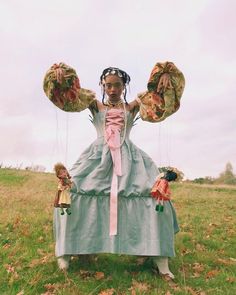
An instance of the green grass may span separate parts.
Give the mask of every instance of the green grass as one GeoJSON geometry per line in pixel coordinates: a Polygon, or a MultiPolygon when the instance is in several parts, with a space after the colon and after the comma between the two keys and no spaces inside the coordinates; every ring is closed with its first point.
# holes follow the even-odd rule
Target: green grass
{"type": "Polygon", "coordinates": [[[77,257],[73,257],[69,271],[65,273],[58,270],[56,260],[54,256],[54,246],[52,226],[53,201],[57,185],[57,181],[54,175],[50,174],[8,169],[0,169],[0,206],[1,210],[0,219],[0,294],[33,294],[110,294],[213,294],[236,294],[236,197],[236,188],[224,186],[208,186],[192,184],[172,184],[173,202],[177,212],[181,230],[176,236],[176,257],[170,260],[170,268],[176,276],[175,282],[169,282],[151,272],[152,266],[150,260],[142,261],[138,258],[133,256],[102,254],[96,256],[92,263],[81,262],[77,257]]]}
{"type": "Polygon", "coordinates": [[[18,170],[8,169],[0,169],[0,185],[18,186],[22,185],[23,184],[28,180],[30,176],[28,173],[23,175],[22,176],[22,171],[18,170]]]}

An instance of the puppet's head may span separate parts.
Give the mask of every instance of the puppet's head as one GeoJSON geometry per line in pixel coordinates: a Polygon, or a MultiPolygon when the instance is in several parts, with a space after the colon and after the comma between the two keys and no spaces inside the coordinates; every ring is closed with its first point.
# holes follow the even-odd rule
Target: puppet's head
{"type": "Polygon", "coordinates": [[[176,180],[178,176],[177,173],[172,170],[167,170],[164,175],[163,178],[170,182],[170,181],[174,181],[176,180]]]}
{"type": "Polygon", "coordinates": [[[58,163],[54,165],[54,170],[56,174],[57,177],[60,178],[70,178],[70,176],[65,166],[61,163],[58,163]]]}
{"type": "Polygon", "coordinates": [[[168,181],[177,181],[177,182],[182,180],[184,176],[184,173],[179,170],[178,169],[174,167],[169,166],[167,167],[158,167],[160,174],[159,173],[158,178],[166,179],[168,181]]]}

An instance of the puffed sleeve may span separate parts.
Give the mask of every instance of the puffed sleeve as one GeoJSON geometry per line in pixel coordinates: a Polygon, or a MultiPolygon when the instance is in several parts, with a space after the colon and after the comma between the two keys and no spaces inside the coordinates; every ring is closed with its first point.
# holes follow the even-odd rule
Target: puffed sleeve
{"type": "Polygon", "coordinates": [[[95,94],[93,91],[81,88],[79,79],[77,75],[75,70],[69,66],[63,63],[61,63],[52,65],[46,73],[43,83],[43,88],[46,95],[50,100],[54,104],[59,108],[64,111],[73,112],[79,112],[89,107],[95,100],[95,94]]]}
{"type": "Polygon", "coordinates": [[[138,101],[140,108],[140,116],[142,120],[152,122],[158,122],[162,121],[166,118],[174,113],[179,109],[181,96],[182,96],[185,84],[185,79],[183,73],[171,62],[165,62],[163,63],[156,63],[151,73],[147,86],[147,91],[138,95],[137,101],[138,101]],[[163,93],[157,93],[157,88],[160,77],[163,73],[168,73],[170,77],[170,84],[163,93]]]}

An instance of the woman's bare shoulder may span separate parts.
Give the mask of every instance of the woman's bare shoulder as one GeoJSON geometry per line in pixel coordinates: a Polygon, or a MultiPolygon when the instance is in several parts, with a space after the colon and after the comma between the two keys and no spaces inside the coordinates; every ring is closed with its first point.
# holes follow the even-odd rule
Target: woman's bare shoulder
{"type": "Polygon", "coordinates": [[[97,103],[98,111],[103,111],[105,108],[104,104],[98,100],[97,99],[97,103]]]}
{"type": "Polygon", "coordinates": [[[137,101],[136,100],[132,100],[134,101],[129,102],[128,106],[128,110],[132,113],[137,113],[139,109],[139,105],[137,101]]]}
{"type": "Polygon", "coordinates": [[[92,114],[95,114],[93,113],[98,112],[104,110],[104,105],[97,99],[95,99],[92,104],[91,104],[89,108],[92,114]]]}

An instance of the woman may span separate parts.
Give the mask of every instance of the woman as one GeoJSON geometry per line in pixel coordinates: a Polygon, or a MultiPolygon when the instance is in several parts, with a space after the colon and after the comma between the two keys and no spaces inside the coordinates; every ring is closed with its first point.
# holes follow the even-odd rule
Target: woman
{"type": "Polygon", "coordinates": [[[138,112],[143,120],[154,122],[163,120],[178,109],[180,97],[183,91],[184,81],[182,73],[171,63],[156,64],[151,74],[148,85],[148,91],[139,95],[137,99],[127,104],[126,99],[126,88],[130,81],[129,75],[118,68],[108,68],[104,70],[100,78],[100,83],[103,89],[103,97],[102,102],[98,101],[92,92],[80,88],[78,80],[73,72],[74,81],[67,90],[56,92],[50,81],[56,80],[56,87],[69,76],[65,72],[73,70],[64,64],[55,65],[47,72],[44,82],[44,89],[47,95],[57,106],[66,111],[80,111],[88,107],[91,112],[94,126],[97,131],[97,138],[82,154],[70,171],[75,185],[71,193],[71,208],[72,214],[68,216],[61,216],[55,209],[54,225],[56,244],[56,253],[60,269],[68,269],[70,255],[101,253],[115,253],[133,255],[152,256],[160,273],[174,277],[168,266],[168,257],[174,257],[174,234],[179,230],[174,209],[169,200],[162,215],[155,211],[156,202],[149,194],[159,172],[157,167],[149,156],[133,144],[129,137],[130,132],[138,112]],[[66,91],[71,91],[69,96],[63,96],[66,91]],[[70,94],[73,89],[74,95],[70,94]]]}

